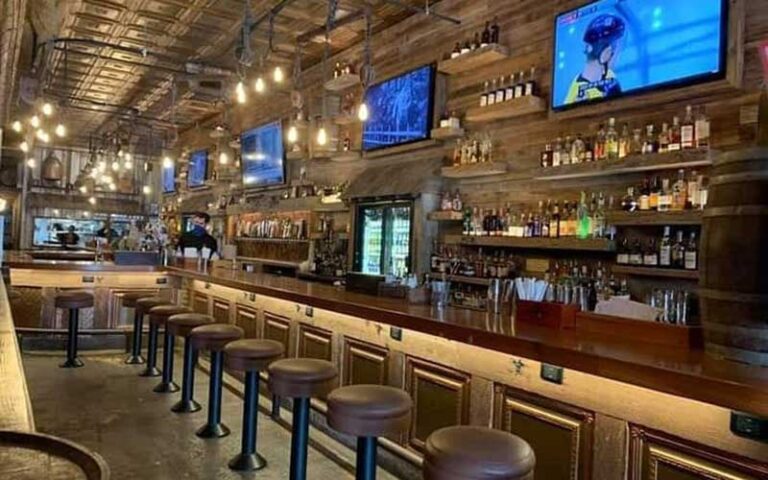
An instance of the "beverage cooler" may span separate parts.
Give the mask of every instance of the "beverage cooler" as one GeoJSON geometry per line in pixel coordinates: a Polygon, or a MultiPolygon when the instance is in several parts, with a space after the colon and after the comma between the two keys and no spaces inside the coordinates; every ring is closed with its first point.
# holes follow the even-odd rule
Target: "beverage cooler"
{"type": "Polygon", "coordinates": [[[364,275],[377,275],[381,276],[392,275],[402,277],[413,272],[412,253],[413,224],[414,204],[410,199],[403,201],[396,201],[358,204],[356,210],[355,247],[354,251],[353,270],[364,275]]]}

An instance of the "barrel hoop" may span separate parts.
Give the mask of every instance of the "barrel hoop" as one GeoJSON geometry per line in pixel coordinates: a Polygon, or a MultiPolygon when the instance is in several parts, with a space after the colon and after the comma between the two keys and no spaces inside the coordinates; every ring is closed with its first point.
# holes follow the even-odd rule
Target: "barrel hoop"
{"type": "Polygon", "coordinates": [[[710,186],[744,182],[759,181],[768,181],[768,171],[758,171],[749,171],[730,174],[725,174],[714,176],[710,179],[710,186]]]}
{"type": "Polygon", "coordinates": [[[718,356],[752,365],[768,366],[768,353],[757,352],[731,347],[727,347],[709,343],[705,343],[705,350],[718,356]]]}
{"type": "Polygon", "coordinates": [[[757,161],[768,158],[768,148],[762,147],[754,147],[741,150],[726,152],[721,154],[714,162],[715,166],[752,161],[757,161]]]}
{"type": "Polygon", "coordinates": [[[744,338],[748,338],[754,340],[768,340],[768,329],[756,323],[754,327],[746,327],[733,324],[710,322],[703,322],[703,326],[706,331],[734,334],[744,338]]]}
{"type": "Polygon", "coordinates": [[[738,206],[733,206],[711,207],[708,208],[703,211],[702,216],[707,218],[729,216],[727,217],[736,216],[759,216],[768,215],[768,205],[740,205],[738,206]]]}
{"type": "Polygon", "coordinates": [[[701,288],[700,287],[699,292],[700,297],[714,300],[735,302],[744,303],[751,303],[764,304],[768,305],[768,294],[751,294],[735,291],[729,291],[701,288]]]}

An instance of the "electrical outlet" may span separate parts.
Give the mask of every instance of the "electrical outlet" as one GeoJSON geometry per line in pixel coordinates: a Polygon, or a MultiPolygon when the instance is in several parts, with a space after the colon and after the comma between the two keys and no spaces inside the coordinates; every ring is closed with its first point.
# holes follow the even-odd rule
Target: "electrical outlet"
{"type": "Polygon", "coordinates": [[[542,363],[541,366],[540,377],[544,380],[553,383],[558,384],[562,384],[563,382],[564,371],[562,367],[542,363]]]}
{"type": "Polygon", "coordinates": [[[82,279],[82,283],[94,283],[95,280],[93,276],[83,276],[82,279]]]}
{"type": "Polygon", "coordinates": [[[164,285],[168,283],[168,281],[167,277],[161,277],[156,279],[156,284],[160,285],[164,285]]]}
{"type": "Polygon", "coordinates": [[[305,309],[305,315],[308,317],[313,317],[313,307],[309,306],[306,306],[305,309]]]}
{"type": "Polygon", "coordinates": [[[398,341],[402,341],[402,337],[403,333],[401,328],[392,326],[391,328],[390,326],[390,337],[394,340],[398,341]]]}
{"type": "Polygon", "coordinates": [[[730,430],[736,435],[747,438],[764,442],[768,441],[768,419],[759,417],[746,413],[733,411],[731,413],[730,430]]]}

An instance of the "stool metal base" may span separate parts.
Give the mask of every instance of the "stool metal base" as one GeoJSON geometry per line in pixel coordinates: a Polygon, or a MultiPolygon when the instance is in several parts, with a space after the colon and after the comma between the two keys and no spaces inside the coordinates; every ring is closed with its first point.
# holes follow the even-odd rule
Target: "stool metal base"
{"type": "Polygon", "coordinates": [[[60,368],[79,368],[84,366],[84,363],[77,357],[76,357],[72,359],[68,359],[64,362],[59,365],[60,368]]]}
{"type": "Polygon", "coordinates": [[[124,363],[130,365],[137,365],[144,364],[145,360],[141,355],[137,356],[132,355],[127,358],[126,359],[124,363]]]}
{"type": "Polygon", "coordinates": [[[228,436],[230,432],[229,428],[225,425],[221,423],[216,424],[207,424],[200,428],[196,433],[197,436],[201,438],[208,439],[222,438],[228,436]]]}
{"type": "Polygon", "coordinates": [[[139,376],[144,377],[158,377],[162,375],[161,371],[158,368],[154,367],[147,367],[146,369],[139,374],[139,376]]]}
{"type": "Polygon", "coordinates": [[[171,409],[172,412],[180,414],[189,413],[193,413],[201,410],[201,405],[193,399],[187,402],[183,401],[177,402],[171,409]]]}
{"type": "Polygon", "coordinates": [[[167,393],[174,393],[179,391],[180,387],[172,381],[168,383],[161,383],[156,386],[153,390],[153,392],[166,394],[167,393]]]}
{"type": "Polygon", "coordinates": [[[359,437],[357,441],[356,466],[356,480],[376,480],[377,437],[359,437]]]}
{"type": "Polygon", "coordinates": [[[241,453],[232,459],[228,464],[229,468],[235,471],[254,471],[264,469],[267,465],[267,461],[262,456],[257,453],[253,454],[243,454],[241,453]]]}

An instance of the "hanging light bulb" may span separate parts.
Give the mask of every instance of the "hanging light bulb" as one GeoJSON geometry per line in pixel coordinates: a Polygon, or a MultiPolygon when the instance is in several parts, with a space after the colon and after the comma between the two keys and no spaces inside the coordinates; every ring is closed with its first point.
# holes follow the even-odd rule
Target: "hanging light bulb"
{"type": "Polygon", "coordinates": [[[117,153],[117,155],[119,158],[123,158],[124,154],[123,150],[121,149],[119,149],[117,153]]]}
{"type": "Polygon", "coordinates": [[[111,176],[107,175],[103,175],[100,180],[101,180],[102,183],[105,184],[113,183],[113,180],[111,176]]]}
{"type": "Polygon", "coordinates": [[[28,160],[27,158],[26,165],[30,168],[35,168],[36,166],[36,160],[33,158],[29,158],[28,160]]]}
{"type": "Polygon", "coordinates": [[[40,120],[38,116],[36,115],[35,115],[30,118],[30,125],[31,123],[32,127],[37,128],[40,126],[40,120]]]}
{"type": "Polygon", "coordinates": [[[46,133],[44,130],[40,129],[38,129],[35,134],[36,138],[41,141],[44,141],[46,133]]]}
{"type": "Polygon", "coordinates": [[[7,206],[7,200],[3,198],[0,198],[0,212],[4,212],[6,210],[7,206]]]}
{"type": "Polygon", "coordinates": [[[162,164],[163,168],[169,169],[173,167],[173,161],[170,157],[166,156],[163,159],[162,164]]]}
{"type": "Polygon", "coordinates": [[[358,118],[361,122],[365,122],[368,120],[369,116],[369,110],[367,105],[365,101],[364,101],[362,102],[361,102],[358,108],[358,118]]]}
{"type": "Polygon", "coordinates": [[[112,191],[116,191],[117,189],[116,184],[114,183],[110,183],[109,186],[109,190],[112,191]]]}
{"type": "Polygon", "coordinates": [[[143,188],[143,192],[145,195],[149,195],[151,192],[152,191],[150,186],[148,185],[144,185],[143,188]]]}
{"type": "Polygon", "coordinates": [[[107,166],[107,165],[106,161],[100,161],[97,168],[99,173],[103,173],[106,172],[107,166]]]}
{"type": "Polygon", "coordinates": [[[20,121],[18,120],[17,120],[13,122],[11,127],[13,131],[17,132],[18,133],[22,131],[22,125],[20,121]]]}
{"type": "Polygon", "coordinates": [[[118,161],[114,161],[111,166],[112,168],[112,170],[116,172],[120,170],[120,164],[118,161]]]}
{"type": "Polygon", "coordinates": [[[264,80],[260,75],[255,81],[254,86],[255,91],[258,93],[264,93],[266,89],[266,84],[264,80]]]}
{"type": "Polygon", "coordinates": [[[219,163],[220,165],[224,165],[228,164],[229,160],[229,158],[226,152],[222,151],[219,155],[219,163]]]}
{"type": "Polygon", "coordinates": [[[327,132],[324,126],[321,126],[318,131],[317,136],[317,144],[321,146],[325,146],[328,142],[328,137],[327,132]]]}
{"type": "Polygon", "coordinates": [[[132,159],[132,155],[130,153],[126,153],[124,159],[125,161],[124,166],[126,170],[131,170],[133,167],[132,159]]]}
{"type": "Polygon", "coordinates": [[[292,143],[296,143],[298,140],[298,130],[296,126],[295,125],[291,125],[288,131],[287,137],[289,142],[292,143]]]}
{"type": "Polygon", "coordinates": [[[236,87],[236,98],[238,103],[241,104],[245,104],[247,99],[244,85],[242,81],[239,81],[236,87]]]}
{"type": "Polygon", "coordinates": [[[88,200],[91,205],[95,205],[97,201],[96,198],[97,197],[91,196],[88,200]]]}
{"type": "Polygon", "coordinates": [[[26,141],[22,141],[19,146],[20,150],[25,153],[27,153],[29,150],[29,145],[26,141]]]}
{"type": "Polygon", "coordinates": [[[282,83],[284,79],[284,74],[283,70],[280,66],[276,66],[273,72],[273,78],[276,83],[282,83]]]}
{"type": "Polygon", "coordinates": [[[53,113],[53,107],[49,102],[48,104],[47,102],[43,104],[42,109],[42,113],[46,116],[51,116],[53,113]]]}
{"type": "Polygon", "coordinates": [[[87,186],[83,185],[79,188],[79,191],[83,194],[87,194],[88,192],[87,186]]]}
{"type": "Polygon", "coordinates": [[[93,169],[90,173],[91,178],[95,179],[98,178],[99,173],[98,169],[93,169]]]}
{"type": "Polygon", "coordinates": [[[62,124],[58,124],[55,129],[55,134],[59,137],[65,137],[66,135],[66,127],[62,124]]]}

